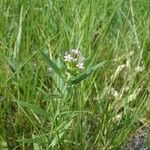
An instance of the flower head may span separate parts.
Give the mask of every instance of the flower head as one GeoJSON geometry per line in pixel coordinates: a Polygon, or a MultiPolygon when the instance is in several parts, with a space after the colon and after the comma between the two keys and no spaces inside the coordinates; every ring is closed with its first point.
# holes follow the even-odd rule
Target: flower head
{"type": "Polygon", "coordinates": [[[84,62],[85,58],[82,56],[81,52],[77,49],[72,49],[68,52],[65,52],[64,60],[65,62],[69,62],[69,64],[68,64],[71,69],[73,66],[74,70],[76,66],[78,69],[84,69],[84,62]]]}

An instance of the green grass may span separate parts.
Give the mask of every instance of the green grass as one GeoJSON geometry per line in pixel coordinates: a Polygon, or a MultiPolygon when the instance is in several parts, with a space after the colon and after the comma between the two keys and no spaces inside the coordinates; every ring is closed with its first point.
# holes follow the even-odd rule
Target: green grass
{"type": "Polygon", "coordinates": [[[86,150],[90,149],[107,150],[120,150],[121,147],[135,132],[142,125],[149,124],[150,112],[149,106],[150,94],[150,9],[150,1],[146,0],[41,0],[21,0],[17,1],[11,0],[1,0],[0,3],[0,90],[0,148],[14,150],[18,148],[22,150],[32,149],[36,150],[49,149],[73,149],[86,150]],[[70,49],[79,49],[85,58],[85,66],[84,70],[77,70],[74,65],[67,64],[64,60],[64,53],[70,49]],[[70,72],[67,75],[66,71],[70,72]]]}

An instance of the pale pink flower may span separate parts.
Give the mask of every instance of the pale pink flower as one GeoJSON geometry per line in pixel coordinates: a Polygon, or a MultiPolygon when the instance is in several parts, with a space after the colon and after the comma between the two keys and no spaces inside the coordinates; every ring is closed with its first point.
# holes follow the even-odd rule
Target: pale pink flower
{"type": "Polygon", "coordinates": [[[72,48],[71,52],[76,55],[80,55],[82,53],[77,49],[78,50],[73,49],[72,48]]]}
{"type": "Polygon", "coordinates": [[[74,58],[70,55],[72,54],[68,54],[64,56],[64,61],[66,61],[71,62],[74,58]]]}
{"type": "Polygon", "coordinates": [[[79,62],[76,66],[80,69],[84,69],[84,63],[83,62],[79,62]]]}

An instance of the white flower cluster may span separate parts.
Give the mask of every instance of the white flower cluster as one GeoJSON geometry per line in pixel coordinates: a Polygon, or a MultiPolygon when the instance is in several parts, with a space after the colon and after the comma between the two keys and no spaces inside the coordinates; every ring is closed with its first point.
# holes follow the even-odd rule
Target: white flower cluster
{"type": "Polygon", "coordinates": [[[65,52],[64,61],[66,62],[70,62],[75,63],[76,67],[78,67],[80,69],[84,69],[84,62],[85,58],[82,56],[80,51],[76,49],[71,49],[70,52],[65,52]]]}

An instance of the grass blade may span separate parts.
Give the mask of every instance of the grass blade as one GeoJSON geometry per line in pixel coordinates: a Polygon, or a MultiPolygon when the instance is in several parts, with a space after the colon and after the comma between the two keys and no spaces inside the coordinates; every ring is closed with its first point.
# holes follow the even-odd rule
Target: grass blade
{"type": "Polygon", "coordinates": [[[49,93],[40,88],[38,88],[40,92],[44,95],[44,97],[43,101],[46,101],[52,99],[61,99],[63,97],[61,95],[53,93],[49,93]]]}
{"type": "Polygon", "coordinates": [[[22,30],[22,22],[23,10],[23,6],[21,9],[20,16],[19,29],[16,41],[14,49],[14,58],[16,58],[19,52],[21,42],[22,30]]]}
{"type": "Polygon", "coordinates": [[[50,147],[53,148],[54,148],[57,143],[58,145],[58,140],[60,140],[63,136],[65,134],[65,130],[67,130],[71,125],[73,121],[72,119],[70,122],[69,120],[68,124],[67,122],[63,129],[63,132],[59,133],[59,136],[56,136],[52,141],[49,147],[50,149],[50,147]],[[59,138],[58,139],[58,137],[59,137],[59,138]]]}
{"type": "Polygon", "coordinates": [[[40,108],[34,105],[29,103],[16,100],[12,100],[15,102],[19,105],[27,108],[38,114],[47,119],[50,119],[50,116],[47,112],[40,108]]]}

